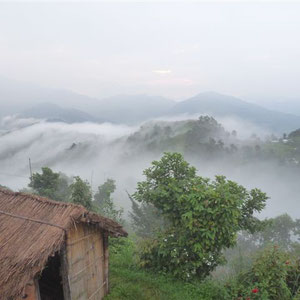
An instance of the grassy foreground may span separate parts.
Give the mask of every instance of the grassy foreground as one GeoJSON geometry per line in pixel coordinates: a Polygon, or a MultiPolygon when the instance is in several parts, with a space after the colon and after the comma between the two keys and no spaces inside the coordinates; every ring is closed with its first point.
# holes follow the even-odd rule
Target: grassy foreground
{"type": "Polygon", "coordinates": [[[202,281],[185,282],[181,281],[162,273],[157,274],[147,270],[139,268],[136,258],[136,254],[137,245],[132,237],[115,240],[111,240],[110,251],[110,294],[104,298],[107,300],[120,300],[124,299],[131,300],[212,300],[300,300],[300,268],[299,251],[295,257],[291,253],[280,250],[278,246],[266,247],[259,255],[246,272],[238,272],[236,275],[221,279],[216,277],[202,281]]]}
{"type": "Polygon", "coordinates": [[[221,286],[212,281],[207,281],[195,284],[179,281],[163,274],[157,274],[147,271],[139,269],[136,264],[134,256],[134,244],[132,240],[122,240],[123,245],[113,245],[111,252],[110,263],[110,294],[104,298],[107,300],[119,300],[124,299],[131,300],[172,300],[197,300],[201,299],[206,300],[219,299],[227,299],[225,289],[221,286]]]}

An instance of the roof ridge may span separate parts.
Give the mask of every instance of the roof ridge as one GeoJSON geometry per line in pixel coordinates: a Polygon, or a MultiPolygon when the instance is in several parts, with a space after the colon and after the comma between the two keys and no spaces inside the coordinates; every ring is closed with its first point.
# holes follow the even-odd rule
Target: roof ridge
{"type": "MultiPolygon", "coordinates": [[[[0,194],[2,194],[14,197],[24,197],[24,201],[26,200],[33,201],[37,201],[43,204],[48,205],[64,208],[68,208],[79,209],[81,217],[76,221],[82,221],[82,217],[86,218],[87,222],[104,223],[107,225],[102,224],[103,227],[107,226],[111,228],[112,231],[116,230],[117,231],[122,231],[127,235],[126,231],[124,230],[122,225],[115,221],[110,218],[100,215],[99,213],[87,210],[84,206],[67,202],[61,202],[50,199],[36,195],[20,192],[16,192],[6,189],[0,187],[0,194]]],[[[111,231],[108,227],[106,230],[111,231]]]]}
{"type": "Polygon", "coordinates": [[[82,209],[82,208],[86,209],[83,206],[69,202],[62,202],[45,197],[34,194],[31,194],[23,192],[17,192],[6,189],[0,187],[0,192],[7,195],[18,196],[23,196],[29,199],[36,200],[42,202],[48,203],[54,205],[69,207],[68,206],[76,207],[82,209]]]}

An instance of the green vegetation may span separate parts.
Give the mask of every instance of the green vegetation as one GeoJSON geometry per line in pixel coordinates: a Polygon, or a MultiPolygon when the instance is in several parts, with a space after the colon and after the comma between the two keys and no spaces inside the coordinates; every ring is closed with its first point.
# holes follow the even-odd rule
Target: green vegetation
{"type": "Polygon", "coordinates": [[[34,173],[30,179],[29,187],[32,188],[33,192],[41,196],[47,197],[59,201],[65,201],[68,196],[68,180],[67,176],[61,173],[54,173],[51,169],[47,167],[42,167],[42,173],[34,173]]]}
{"type": "Polygon", "coordinates": [[[103,184],[98,187],[98,191],[96,192],[94,196],[94,200],[96,205],[96,211],[102,215],[112,219],[120,223],[124,223],[124,220],[122,218],[123,213],[123,209],[117,209],[114,203],[111,195],[113,194],[116,188],[115,180],[111,179],[107,179],[103,184]]]}
{"type": "Polygon", "coordinates": [[[76,204],[79,204],[90,210],[92,209],[92,195],[90,186],[88,182],[87,181],[83,181],[79,176],[75,176],[77,177],[74,177],[74,181],[70,186],[71,195],[70,196],[70,201],[76,204]]]}
{"type": "Polygon", "coordinates": [[[291,252],[280,249],[276,244],[265,248],[253,255],[254,260],[251,266],[243,272],[239,273],[224,285],[230,291],[231,295],[237,297],[236,299],[244,299],[243,296],[247,299],[254,299],[267,300],[271,299],[278,300],[285,299],[283,300],[300,299],[300,279],[299,281],[300,268],[299,253],[295,257],[291,252]]]}
{"type": "Polygon", "coordinates": [[[217,299],[225,299],[226,291],[221,285],[210,280],[196,283],[189,283],[178,280],[168,275],[160,273],[160,274],[149,271],[146,271],[138,267],[136,254],[137,248],[136,239],[132,238],[122,239],[122,242],[110,247],[110,294],[104,299],[111,300],[119,300],[123,299],[134,300],[138,299],[141,300],[180,300],[184,299],[189,300],[204,299],[202,300],[217,299]]]}
{"type": "Polygon", "coordinates": [[[50,198],[51,199],[59,201],[70,202],[82,205],[89,210],[91,210],[116,221],[123,224],[124,220],[122,219],[123,209],[117,209],[112,199],[111,194],[115,191],[116,187],[115,181],[112,179],[108,179],[103,184],[98,187],[98,191],[93,195],[89,182],[82,179],[78,176],[71,178],[62,173],[57,173],[48,167],[42,167],[42,173],[35,172],[30,179],[29,188],[31,189],[23,189],[22,192],[31,193],[50,198]]]}
{"type": "Polygon", "coordinates": [[[166,153],[160,161],[154,161],[151,167],[144,171],[146,180],[138,184],[137,191],[131,196],[132,206],[131,216],[137,236],[112,243],[110,264],[111,278],[111,293],[105,298],[110,300],[123,299],[228,299],[293,300],[300,299],[300,270],[299,243],[300,237],[299,220],[293,220],[286,214],[261,222],[253,216],[253,212],[262,210],[267,198],[265,194],[256,189],[250,191],[222,176],[217,176],[214,181],[197,176],[194,168],[184,161],[182,155],[175,153],[166,153]],[[231,270],[224,273],[226,268],[231,270]],[[194,273],[190,268],[194,268],[194,273]]]}
{"type": "Polygon", "coordinates": [[[268,247],[261,251],[252,254],[253,262],[245,271],[235,273],[235,275],[230,277],[216,278],[213,275],[204,280],[193,280],[189,282],[179,280],[162,272],[158,273],[140,268],[138,262],[138,244],[136,237],[132,236],[128,238],[123,238],[117,243],[112,242],[110,249],[110,294],[104,298],[107,300],[139,299],[144,300],[171,300],[175,299],[196,300],[231,300],[235,299],[244,300],[250,299],[265,300],[300,300],[300,267],[299,254],[292,254],[277,247],[268,247]]]}
{"type": "Polygon", "coordinates": [[[73,179],[69,178],[65,174],[61,173],[57,173],[48,167],[42,167],[42,173],[34,173],[30,179],[30,183],[28,185],[30,189],[24,189],[24,192],[31,192],[41,196],[47,197],[54,200],[60,201],[71,202],[82,205],[88,209],[91,210],[93,206],[92,203],[92,194],[90,186],[88,182],[83,180],[78,176],[73,177],[73,179]]]}
{"type": "Polygon", "coordinates": [[[213,118],[208,116],[200,116],[198,120],[189,120],[170,122],[159,121],[146,123],[136,132],[128,137],[126,145],[127,155],[132,158],[138,156],[142,153],[149,153],[159,155],[165,151],[174,152],[179,152],[183,154],[192,161],[198,161],[202,159],[216,161],[235,167],[240,167],[246,164],[250,164],[254,162],[269,162],[272,166],[294,168],[299,171],[300,161],[300,139],[298,130],[292,132],[288,135],[285,134],[281,137],[277,137],[273,134],[262,139],[254,133],[248,137],[240,138],[239,133],[235,129],[231,132],[225,130],[224,127],[213,118]]]}
{"type": "Polygon", "coordinates": [[[141,254],[141,264],[145,267],[158,271],[164,271],[182,279],[189,280],[194,277],[204,278],[212,272],[223,260],[222,251],[235,245],[237,232],[244,230],[254,232],[260,229],[263,223],[253,216],[254,212],[259,212],[265,207],[266,195],[257,189],[249,191],[234,182],[228,180],[223,176],[216,176],[214,181],[196,175],[196,169],[192,167],[184,160],[182,155],[177,153],[165,153],[161,160],[152,162],[152,166],[144,171],[147,180],[138,183],[137,191],[131,197],[136,201],[153,206],[165,221],[165,226],[151,238],[144,239],[141,254]]]}

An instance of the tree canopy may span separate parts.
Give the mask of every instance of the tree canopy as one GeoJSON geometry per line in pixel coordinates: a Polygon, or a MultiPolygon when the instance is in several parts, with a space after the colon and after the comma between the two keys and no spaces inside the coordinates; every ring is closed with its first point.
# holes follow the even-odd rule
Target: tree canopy
{"type": "Polygon", "coordinates": [[[115,180],[108,178],[102,185],[98,186],[98,190],[95,194],[94,197],[95,203],[97,206],[97,212],[98,212],[103,215],[116,221],[122,223],[125,221],[122,219],[123,209],[117,209],[114,203],[111,195],[113,194],[116,188],[115,180]]]}
{"type": "Polygon", "coordinates": [[[71,193],[70,198],[71,202],[82,205],[89,210],[93,209],[92,208],[92,195],[90,186],[88,182],[87,181],[83,181],[79,176],[74,176],[74,181],[70,186],[71,193]]]}
{"type": "MultiPolygon", "coordinates": [[[[32,188],[33,192],[41,196],[47,197],[54,200],[61,201],[69,201],[69,184],[72,180],[67,176],[61,172],[57,173],[48,167],[42,167],[42,173],[37,173],[39,172],[34,173],[30,179],[29,187],[32,188]]],[[[29,192],[31,191],[26,191],[29,192]]]]}
{"type": "Polygon", "coordinates": [[[147,180],[138,183],[137,190],[132,196],[134,200],[142,204],[151,204],[158,210],[166,221],[163,229],[145,243],[141,258],[142,265],[159,270],[170,272],[175,275],[187,279],[194,277],[205,277],[223,260],[222,251],[235,245],[237,232],[241,230],[256,231],[262,227],[262,222],[253,216],[255,212],[259,212],[264,208],[267,198],[266,194],[257,189],[247,190],[242,186],[221,176],[216,176],[214,181],[197,175],[195,168],[189,165],[180,153],[165,153],[160,161],[152,161],[152,166],[144,171],[147,180]]]}

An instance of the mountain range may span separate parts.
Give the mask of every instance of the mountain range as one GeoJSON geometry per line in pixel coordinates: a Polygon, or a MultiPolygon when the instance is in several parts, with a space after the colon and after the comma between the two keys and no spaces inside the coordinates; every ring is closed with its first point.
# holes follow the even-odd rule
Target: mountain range
{"type": "Polygon", "coordinates": [[[108,120],[97,118],[86,112],[77,109],[71,108],[63,108],[58,105],[51,103],[41,103],[27,109],[20,113],[20,117],[29,118],[46,119],[47,121],[56,122],[56,121],[61,122],[69,123],[84,122],[93,122],[102,123],[108,120]]]}
{"type": "Polygon", "coordinates": [[[185,114],[201,115],[206,114],[217,118],[233,118],[246,121],[266,130],[277,133],[289,132],[296,129],[300,128],[300,112],[294,111],[294,114],[273,110],[259,105],[247,102],[235,97],[212,92],[201,93],[188,99],[178,102],[163,97],[144,95],[122,95],[101,99],[94,98],[69,91],[46,88],[31,84],[23,83],[6,79],[0,78],[0,118],[10,114],[18,114],[24,117],[31,117],[45,119],[52,121],[61,121],[69,123],[80,122],[109,122],[123,124],[137,124],[155,118],[172,117],[185,114]]]}

